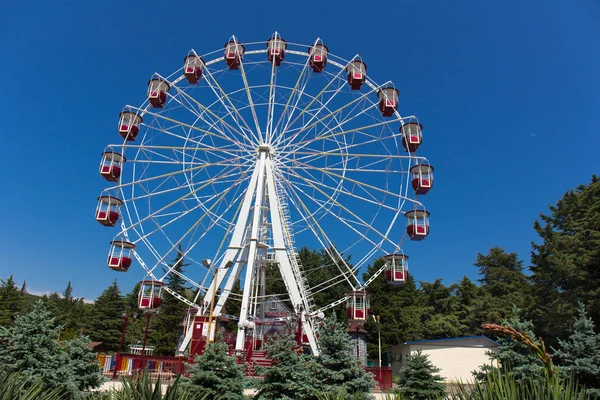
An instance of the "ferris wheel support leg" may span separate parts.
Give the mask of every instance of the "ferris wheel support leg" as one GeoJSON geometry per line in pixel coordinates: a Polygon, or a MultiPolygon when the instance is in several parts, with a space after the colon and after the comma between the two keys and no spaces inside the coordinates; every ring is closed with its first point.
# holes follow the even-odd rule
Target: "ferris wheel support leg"
{"type": "MultiPolygon", "coordinates": [[[[257,184],[260,173],[258,165],[254,170],[246,193],[243,200],[244,202],[240,211],[240,214],[233,231],[231,241],[218,269],[226,268],[228,262],[235,262],[236,258],[240,251],[250,212],[250,208],[257,184]]],[[[202,306],[203,304],[203,313],[209,308],[212,301],[212,296],[215,284],[212,281],[204,296],[202,306]]],[[[219,288],[226,274],[218,274],[216,287],[219,288]]],[[[233,282],[231,287],[226,287],[226,297],[233,286],[233,282]]]]}
{"type": "Polygon", "coordinates": [[[306,319],[305,313],[310,311],[308,303],[306,303],[300,293],[299,286],[292,268],[289,257],[294,251],[294,249],[287,249],[285,245],[283,227],[279,206],[279,200],[275,185],[275,179],[271,160],[267,159],[265,168],[270,217],[271,217],[273,242],[278,266],[296,312],[302,311],[302,322],[305,334],[309,341],[313,355],[317,356],[319,354],[313,330],[310,321],[306,319]]]}
{"type": "MultiPolygon", "coordinates": [[[[259,237],[259,227],[263,205],[263,199],[265,178],[264,174],[265,168],[266,153],[261,152],[258,164],[258,179],[255,198],[251,232],[244,284],[244,288],[240,313],[240,323],[247,320],[250,303],[257,256],[257,248],[259,237]]],[[[237,353],[244,350],[246,332],[246,328],[240,328],[238,330],[235,349],[237,353]]]]}
{"type": "MultiPolygon", "coordinates": [[[[231,271],[230,276],[234,274],[236,278],[239,276],[240,260],[239,256],[247,222],[249,217],[250,205],[255,192],[258,179],[259,171],[258,166],[253,172],[247,191],[244,197],[244,202],[240,211],[240,215],[234,229],[231,241],[219,267],[224,269],[229,261],[234,261],[234,266],[231,271]]],[[[228,279],[224,292],[219,297],[216,308],[213,311],[217,317],[220,313],[221,309],[227,299],[236,279],[232,280],[228,279]]],[[[202,316],[210,307],[214,285],[212,281],[203,299],[202,306],[195,315],[202,316]]],[[[193,334],[193,323],[188,328],[184,339],[179,348],[179,352],[184,352],[189,345],[193,334]]],[[[220,286],[226,275],[227,274],[218,274],[216,288],[220,286]]],[[[241,259],[248,259],[243,254],[247,254],[247,250],[243,252],[241,259]]]]}

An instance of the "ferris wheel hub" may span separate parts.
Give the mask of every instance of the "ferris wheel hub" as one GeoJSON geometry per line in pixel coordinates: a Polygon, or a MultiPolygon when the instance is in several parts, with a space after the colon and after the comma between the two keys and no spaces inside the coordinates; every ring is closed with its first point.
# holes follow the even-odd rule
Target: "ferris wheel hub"
{"type": "Polygon", "coordinates": [[[268,155],[273,155],[274,150],[272,146],[268,144],[262,144],[258,146],[257,150],[258,154],[262,153],[266,153],[268,155]]]}

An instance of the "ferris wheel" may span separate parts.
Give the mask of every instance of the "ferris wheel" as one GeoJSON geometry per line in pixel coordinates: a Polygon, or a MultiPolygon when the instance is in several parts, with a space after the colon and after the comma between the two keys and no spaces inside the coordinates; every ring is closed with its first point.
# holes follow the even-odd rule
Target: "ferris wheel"
{"type": "Polygon", "coordinates": [[[421,240],[429,234],[429,213],[419,200],[433,185],[433,168],[426,158],[416,154],[422,142],[422,126],[416,117],[399,115],[399,91],[390,80],[380,85],[368,76],[366,62],[358,55],[348,60],[333,55],[320,39],[309,45],[288,43],[276,32],[267,42],[242,43],[233,35],[224,47],[202,55],[191,49],[176,72],[166,75],[156,73],[149,79],[145,100],[140,106],[128,105],[120,112],[117,130],[121,139],[103,151],[99,173],[111,184],[98,199],[96,221],[118,230],[110,244],[108,267],[125,273],[136,260],[146,274],[140,293],[140,308],[158,308],[164,290],[187,304],[193,312],[185,324],[186,333],[179,350],[183,351],[200,336],[211,338],[227,299],[234,300],[240,314],[235,349],[243,352],[247,333],[261,323],[261,302],[265,300],[265,265],[276,265],[287,290],[282,294],[292,306],[305,343],[318,355],[316,330],[325,310],[346,302],[350,319],[367,319],[369,308],[367,285],[383,272],[390,283],[397,284],[406,280],[408,257],[400,250],[404,239],[421,240]],[[323,249],[335,267],[338,275],[310,287],[296,244],[323,249]],[[177,274],[194,289],[195,298],[174,292],[163,283],[172,274],[177,274]],[[344,287],[346,295],[327,305],[315,305],[314,295],[334,287],[344,287]],[[385,265],[367,282],[361,282],[357,272],[375,258],[384,257],[385,265]],[[183,273],[178,272],[171,262],[179,252],[189,265],[183,273]],[[348,253],[358,260],[351,264],[345,259],[348,253]],[[232,293],[237,281],[242,293],[232,293]]]}

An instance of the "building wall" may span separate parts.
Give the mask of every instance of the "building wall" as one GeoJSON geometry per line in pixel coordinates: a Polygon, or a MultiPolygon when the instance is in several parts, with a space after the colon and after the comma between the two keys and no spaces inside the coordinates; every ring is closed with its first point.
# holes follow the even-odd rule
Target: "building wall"
{"type": "Polygon", "coordinates": [[[478,370],[480,366],[491,363],[490,359],[485,353],[492,349],[481,347],[462,347],[440,346],[425,346],[411,345],[411,352],[414,352],[421,348],[424,354],[428,354],[429,358],[433,365],[440,369],[439,375],[445,378],[445,383],[453,383],[464,382],[473,380],[472,371],[478,370]]]}
{"type": "Polygon", "coordinates": [[[471,381],[473,378],[471,371],[478,370],[480,366],[491,363],[490,359],[485,353],[489,351],[497,351],[498,347],[490,342],[484,343],[476,341],[471,342],[467,341],[456,341],[455,343],[449,342],[437,344],[430,343],[424,344],[416,344],[397,346],[392,350],[392,371],[394,375],[399,375],[401,369],[407,365],[410,354],[415,352],[420,348],[424,354],[429,354],[429,359],[433,365],[440,369],[439,375],[445,378],[445,383],[450,383],[464,381],[471,381]]]}

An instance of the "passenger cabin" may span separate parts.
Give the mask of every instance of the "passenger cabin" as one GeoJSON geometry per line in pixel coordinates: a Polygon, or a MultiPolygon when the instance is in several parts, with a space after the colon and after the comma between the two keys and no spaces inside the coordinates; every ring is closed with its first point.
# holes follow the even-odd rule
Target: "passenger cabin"
{"type": "Polygon", "coordinates": [[[328,49],[324,44],[316,44],[313,46],[309,47],[308,51],[309,55],[309,65],[313,68],[313,72],[318,73],[322,72],[325,67],[327,63],[328,49]]]}
{"type": "Polygon", "coordinates": [[[122,111],[119,115],[119,120],[118,131],[121,137],[127,141],[134,141],[138,134],[140,129],[139,126],[143,122],[143,118],[135,112],[129,111],[122,111]]]}
{"type": "Polygon", "coordinates": [[[237,70],[243,57],[245,53],[245,47],[241,44],[233,40],[231,40],[224,45],[225,49],[224,58],[231,71],[232,70],[237,70]]]}
{"type": "Polygon", "coordinates": [[[184,59],[184,74],[189,84],[197,84],[200,80],[202,76],[202,72],[205,65],[203,59],[194,54],[188,54],[184,59]]]}
{"type": "Polygon", "coordinates": [[[379,100],[379,107],[380,111],[384,117],[391,117],[398,108],[399,90],[393,87],[387,87],[382,89],[377,92],[379,100]]]}
{"type": "Polygon", "coordinates": [[[151,105],[155,108],[162,108],[166,102],[167,97],[167,93],[170,89],[170,85],[165,81],[157,78],[152,78],[148,83],[148,99],[151,105]]]}
{"type": "Polygon", "coordinates": [[[121,176],[122,164],[126,162],[126,158],[120,154],[112,151],[106,151],[102,153],[102,157],[100,167],[100,175],[110,182],[118,182],[121,176]]]}
{"type": "Polygon", "coordinates": [[[408,256],[401,254],[392,254],[384,256],[386,264],[385,277],[387,282],[392,285],[398,285],[402,284],[406,281],[408,270],[408,256]]]}
{"type": "Polygon", "coordinates": [[[419,164],[410,168],[410,172],[412,176],[412,186],[416,194],[421,195],[425,195],[432,188],[433,182],[433,172],[434,168],[428,164],[419,164]]]}
{"type": "Polygon", "coordinates": [[[422,125],[417,122],[409,122],[402,125],[400,129],[400,133],[402,134],[402,144],[406,151],[413,153],[419,148],[422,143],[422,125]]]}
{"type": "Polygon", "coordinates": [[[101,224],[105,226],[114,227],[118,221],[120,216],[119,209],[124,202],[118,198],[108,195],[103,195],[98,198],[98,204],[96,208],[96,220],[101,224]]]}
{"type": "Polygon", "coordinates": [[[348,74],[347,76],[347,80],[352,90],[359,90],[366,79],[366,73],[367,67],[365,63],[359,60],[355,60],[350,62],[346,69],[348,74]]]}
{"type": "Polygon", "coordinates": [[[429,217],[430,213],[427,211],[418,209],[404,213],[407,220],[407,226],[406,231],[411,240],[415,240],[418,241],[424,239],[428,235],[429,231],[429,217]]]}
{"type": "Polygon", "coordinates": [[[155,310],[159,308],[162,303],[163,297],[163,289],[165,285],[164,283],[156,280],[144,280],[140,282],[140,288],[138,296],[138,308],[141,310],[155,310]]]}
{"type": "Polygon", "coordinates": [[[108,265],[111,269],[122,272],[126,272],[131,265],[132,261],[132,251],[137,246],[133,243],[119,239],[111,242],[111,246],[108,259],[108,265]]]}
{"type": "Polygon", "coordinates": [[[370,301],[368,292],[361,290],[355,290],[347,294],[348,298],[346,302],[346,306],[347,316],[349,320],[365,320],[368,318],[370,310],[370,301]]]}
{"type": "Polygon", "coordinates": [[[286,41],[280,37],[277,36],[272,38],[267,41],[267,52],[268,58],[270,62],[275,64],[275,66],[279,66],[285,57],[285,51],[287,47],[286,41]]]}

